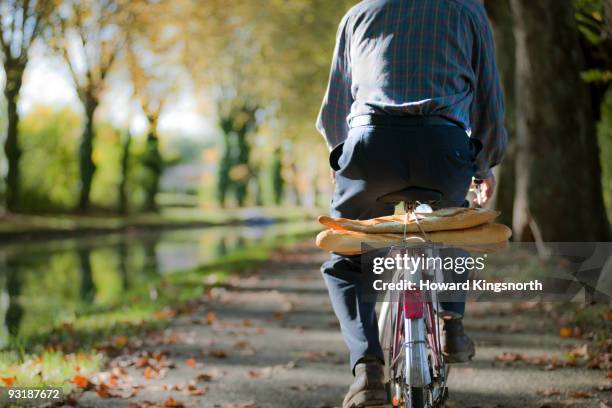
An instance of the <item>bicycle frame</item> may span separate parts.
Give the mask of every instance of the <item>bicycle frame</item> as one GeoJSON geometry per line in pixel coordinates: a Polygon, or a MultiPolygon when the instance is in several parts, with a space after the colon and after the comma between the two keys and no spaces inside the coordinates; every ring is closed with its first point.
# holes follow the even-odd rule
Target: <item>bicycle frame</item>
{"type": "MultiPolygon", "coordinates": [[[[384,303],[381,312],[381,317],[391,313],[391,319],[381,319],[381,330],[392,329],[392,344],[388,364],[389,375],[393,374],[396,378],[387,378],[396,388],[391,390],[395,406],[400,406],[399,401],[404,401],[404,407],[411,407],[415,389],[428,390],[430,403],[423,406],[436,406],[443,401],[447,374],[442,355],[439,324],[436,312],[438,308],[438,300],[435,293],[424,293],[419,289],[390,293],[391,300],[384,303]],[[385,321],[393,322],[390,328],[384,328],[385,321]],[[395,371],[395,367],[401,368],[395,371]]],[[[399,249],[401,254],[415,255],[417,251],[425,251],[427,255],[432,255],[436,248],[426,242],[424,245],[412,246],[404,243],[399,249]]],[[[419,269],[412,274],[405,270],[396,272],[393,278],[396,282],[400,278],[416,283],[417,287],[425,271],[419,269]]],[[[432,271],[431,278],[438,280],[442,275],[442,271],[437,269],[432,271]]],[[[392,246],[390,252],[397,248],[392,246]]],[[[383,347],[389,345],[388,341],[383,347]]]]}

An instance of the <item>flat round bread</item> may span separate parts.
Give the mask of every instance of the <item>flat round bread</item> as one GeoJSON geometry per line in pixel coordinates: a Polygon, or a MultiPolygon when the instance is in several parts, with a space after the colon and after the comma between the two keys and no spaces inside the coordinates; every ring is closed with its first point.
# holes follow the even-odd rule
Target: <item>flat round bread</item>
{"type": "MultiPolygon", "coordinates": [[[[460,248],[475,252],[492,252],[505,247],[512,233],[509,227],[502,224],[489,223],[468,229],[430,232],[427,236],[433,242],[460,248]]],[[[362,253],[362,242],[373,248],[380,248],[396,244],[403,239],[403,234],[373,234],[344,230],[327,229],[318,234],[316,238],[316,243],[319,248],[343,255],[357,255],[362,253]]],[[[422,242],[422,234],[407,234],[408,239],[413,242],[422,242]]]]}
{"type": "MultiPolygon", "coordinates": [[[[458,230],[466,229],[489,223],[499,216],[500,212],[494,210],[458,207],[456,208],[448,208],[437,210],[431,213],[416,213],[422,229],[427,232],[458,230]]],[[[318,222],[330,228],[336,230],[342,230],[367,233],[369,234],[404,233],[404,226],[408,232],[421,232],[414,218],[408,220],[406,225],[405,224],[405,215],[393,215],[366,220],[354,220],[343,218],[334,218],[326,216],[319,217],[318,222]]]]}

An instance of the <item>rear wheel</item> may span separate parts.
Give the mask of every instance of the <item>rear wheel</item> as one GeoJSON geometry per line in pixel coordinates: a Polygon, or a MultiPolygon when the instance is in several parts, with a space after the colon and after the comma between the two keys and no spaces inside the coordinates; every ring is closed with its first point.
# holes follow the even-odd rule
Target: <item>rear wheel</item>
{"type": "MultiPolygon", "coordinates": [[[[385,380],[388,384],[389,401],[391,401],[393,406],[400,408],[411,408],[438,407],[442,406],[447,395],[445,380],[448,375],[448,366],[444,365],[438,369],[439,373],[435,376],[433,364],[433,350],[437,348],[431,343],[429,347],[430,357],[428,361],[434,382],[428,387],[407,387],[404,374],[405,356],[402,304],[392,297],[382,304],[379,316],[379,327],[380,341],[385,359],[385,380]]],[[[433,322],[437,323],[436,319],[428,320],[428,326],[433,322]]],[[[430,342],[433,336],[428,336],[430,342]]]]}
{"type": "Polygon", "coordinates": [[[427,403],[427,398],[428,392],[425,388],[419,387],[411,387],[409,396],[411,403],[412,408],[421,408],[430,407],[427,403]]]}

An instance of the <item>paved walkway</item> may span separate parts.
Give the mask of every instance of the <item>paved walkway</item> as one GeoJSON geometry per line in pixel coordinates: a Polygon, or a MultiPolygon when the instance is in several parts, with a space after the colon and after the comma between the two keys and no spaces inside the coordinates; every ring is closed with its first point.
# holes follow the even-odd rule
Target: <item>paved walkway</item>
{"type": "MultiPolygon", "coordinates": [[[[131,354],[112,361],[108,373],[101,375],[101,381],[113,386],[84,393],[78,400],[80,406],[105,407],[128,406],[135,407],[175,406],[233,408],[318,408],[338,406],[351,379],[346,361],[347,357],[318,267],[326,256],[308,243],[286,251],[281,251],[251,276],[236,279],[224,288],[216,288],[174,318],[168,330],[143,340],[143,346],[131,354]],[[116,398],[101,398],[107,392],[116,398]]],[[[467,329],[477,342],[477,356],[471,364],[453,368],[451,374],[449,407],[607,407],[612,398],[609,381],[603,371],[580,368],[557,368],[552,355],[562,358],[568,349],[582,344],[562,339],[543,313],[536,311],[512,311],[508,305],[471,304],[467,329]]]]}

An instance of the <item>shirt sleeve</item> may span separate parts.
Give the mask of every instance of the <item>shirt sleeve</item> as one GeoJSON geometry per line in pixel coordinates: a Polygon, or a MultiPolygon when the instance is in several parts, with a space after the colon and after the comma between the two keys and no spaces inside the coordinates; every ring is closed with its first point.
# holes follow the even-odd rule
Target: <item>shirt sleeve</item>
{"type": "Polygon", "coordinates": [[[350,47],[347,43],[347,26],[348,16],[344,16],[339,26],[336,38],[336,43],[333,56],[328,86],[317,121],[316,128],[322,134],[331,149],[342,142],[347,138],[348,128],[347,118],[350,112],[353,101],[351,90],[351,72],[349,56],[348,52],[350,47]]]}
{"type": "Polygon", "coordinates": [[[479,179],[485,179],[492,175],[491,168],[502,162],[505,153],[507,144],[507,134],[504,124],[504,97],[496,63],[494,42],[492,30],[483,6],[480,21],[476,25],[474,59],[474,70],[476,77],[476,88],[475,97],[471,111],[472,136],[479,140],[483,147],[475,160],[478,167],[475,177],[479,179]]]}

